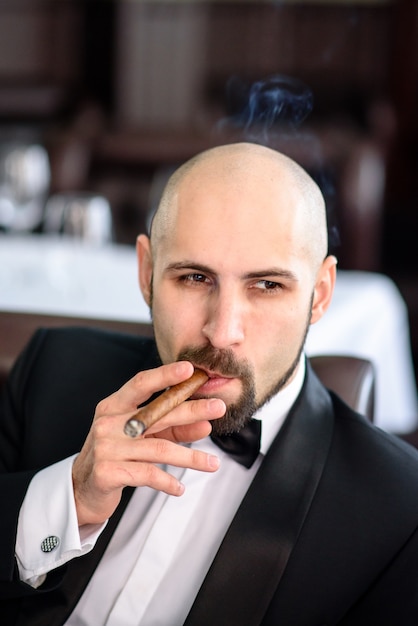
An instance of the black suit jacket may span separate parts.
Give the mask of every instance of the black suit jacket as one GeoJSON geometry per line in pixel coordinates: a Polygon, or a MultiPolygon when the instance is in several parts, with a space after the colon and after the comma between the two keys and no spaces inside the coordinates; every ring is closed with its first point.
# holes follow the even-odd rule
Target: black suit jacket
{"type": "MultiPolygon", "coordinates": [[[[261,466],[230,527],[186,621],[187,626],[253,626],[257,625],[314,626],[337,624],[341,626],[410,626],[418,624],[418,456],[415,450],[395,438],[381,432],[324,389],[308,366],[304,388],[261,466]]],[[[93,551],[48,575],[46,583],[36,591],[18,581],[13,557],[18,511],[31,477],[38,470],[79,450],[88,431],[97,402],[118,388],[136,372],[159,364],[154,345],[150,340],[83,329],[40,330],[17,363],[2,400],[0,427],[0,487],[3,505],[0,526],[0,615],[4,624],[26,626],[57,626],[63,624],[79,598],[100,559],[130,497],[129,489],[93,551]]],[[[171,624],[167,607],[167,626],[171,624]]]]}

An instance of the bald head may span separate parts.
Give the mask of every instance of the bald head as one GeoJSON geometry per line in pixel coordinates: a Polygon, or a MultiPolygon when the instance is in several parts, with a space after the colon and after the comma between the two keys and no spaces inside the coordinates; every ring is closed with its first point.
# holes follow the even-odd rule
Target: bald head
{"type": "MultiPolygon", "coordinates": [[[[257,144],[240,143],[216,147],[199,154],[181,166],[168,181],[153,221],[151,233],[151,243],[154,254],[158,252],[158,247],[175,227],[183,190],[190,188],[203,189],[213,181],[237,195],[245,194],[250,186],[257,188],[260,200],[275,197],[271,190],[280,188],[287,192],[289,201],[273,207],[276,212],[294,211],[302,238],[301,247],[310,256],[315,268],[319,267],[327,253],[327,233],[325,203],[319,188],[309,175],[295,162],[281,153],[257,144]]],[[[260,220],[263,220],[263,212],[260,208],[260,220]]]]}

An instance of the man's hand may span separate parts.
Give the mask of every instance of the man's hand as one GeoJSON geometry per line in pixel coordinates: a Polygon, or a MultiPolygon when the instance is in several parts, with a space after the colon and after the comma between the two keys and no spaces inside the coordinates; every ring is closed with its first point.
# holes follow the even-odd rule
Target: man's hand
{"type": "Polygon", "coordinates": [[[124,486],[147,486],[178,497],[185,490],[180,482],[157,465],[165,464],[211,472],[219,468],[218,458],[178,444],[199,440],[211,432],[210,420],[222,417],[226,408],[224,402],[218,399],[190,400],[179,405],[150,428],[143,437],[133,439],[124,434],[124,425],[141,404],[156,392],[188,379],[193,374],[193,366],[188,362],[177,362],[139,373],[116,392],[98,404],[90,431],[82,449],[73,465],[73,485],[79,525],[103,523],[117,508],[124,486]]]}

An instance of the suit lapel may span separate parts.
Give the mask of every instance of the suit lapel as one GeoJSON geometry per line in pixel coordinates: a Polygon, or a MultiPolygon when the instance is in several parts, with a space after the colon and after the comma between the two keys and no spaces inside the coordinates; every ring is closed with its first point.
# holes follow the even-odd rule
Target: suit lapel
{"type": "Polygon", "coordinates": [[[260,624],[286,567],[313,499],[324,468],[331,440],[333,427],[333,411],[330,398],[309,367],[304,388],[260,468],[227,533],[186,621],[186,626],[202,626],[206,624],[252,626],[260,624]]]}

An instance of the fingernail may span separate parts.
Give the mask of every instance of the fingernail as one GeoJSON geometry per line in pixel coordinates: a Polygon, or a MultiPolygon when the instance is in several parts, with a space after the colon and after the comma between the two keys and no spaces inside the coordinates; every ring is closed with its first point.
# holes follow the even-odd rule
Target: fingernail
{"type": "Polygon", "coordinates": [[[225,405],[223,401],[217,398],[209,398],[208,401],[208,408],[216,413],[221,409],[225,411],[225,405]]]}
{"type": "Polygon", "coordinates": [[[190,367],[190,365],[188,362],[184,361],[180,361],[176,363],[176,373],[177,375],[181,375],[187,371],[190,367]]]}
{"type": "Polygon", "coordinates": [[[220,465],[220,461],[218,456],[214,455],[208,455],[208,464],[211,470],[212,469],[218,469],[220,465]]]}

